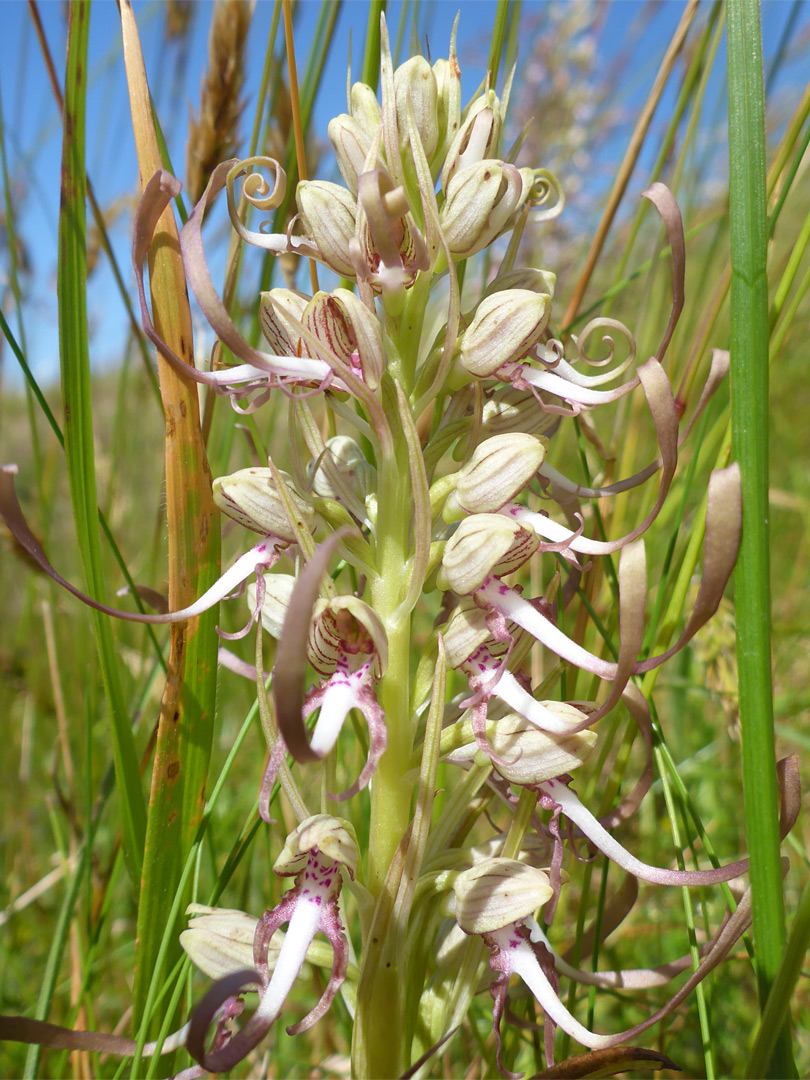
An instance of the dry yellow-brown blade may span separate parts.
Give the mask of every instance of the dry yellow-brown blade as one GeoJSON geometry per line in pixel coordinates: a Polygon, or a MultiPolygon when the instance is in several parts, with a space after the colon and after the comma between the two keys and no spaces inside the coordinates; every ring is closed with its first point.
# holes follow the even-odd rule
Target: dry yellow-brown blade
{"type": "MultiPolygon", "coordinates": [[[[189,483],[196,481],[201,500],[199,514],[200,526],[204,520],[210,530],[216,516],[206,458],[201,438],[196,387],[178,377],[159,354],[157,360],[166,425],[165,445],[169,560],[169,611],[186,606],[195,598],[189,571],[191,564],[179,567],[177,525],[181,523],[189,483]],[[190,449],[201,466],[195,474],[187,457],[190,449]]],[[[150,289],[156,330],[175,352],[193,366],[193,332],[178,234],[173,212],[170,206],[159,219],[149,257],[150,289]]],[[[163,167],[152,115],[151,102],[141,48],[130,0],[121,0],[121,13],[124,53],[132,117],[142,190],[154,173],[163,167]]],[[[207,533],[200,537],[201,543],[207,538],[207,533]]]]}
{"type": "MultiPolygon", "coordinates": [[[[137,1022],[157,959],[165,913],[177,887],[181,867],[203,809],[215,701],[216,649],[214,613],[171,627],[168,677],[162,698],[153,771],[138,925],[138,946],[134,1006],[137,1022]]],[[[165,460],[168,537],[168,609],[182,609],[212,582],[218,571],[219,533],[210,477],[201,430],[196,386],[182,378],[158,355],[158,372],[165,419],[165,460]]],[[[148,259],[153,320],[159,336],[189,365],[193,365],[192,325],[178,233],[170,204],[159,220],[148,259]]],[[[142,52],[130,0],[121,0],[120,8],[125,66],[142,189],[162,166],[142,52]]]]}

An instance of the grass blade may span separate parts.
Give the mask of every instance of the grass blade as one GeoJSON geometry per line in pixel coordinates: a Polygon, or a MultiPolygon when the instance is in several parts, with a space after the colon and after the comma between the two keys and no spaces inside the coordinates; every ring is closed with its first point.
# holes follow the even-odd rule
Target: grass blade
{"type": "MultiPolygon", "coordinates": [[[[85,185],[84,149],[85,131],[85,80],[89,23],[89,2],[71,5],[65,102],[61,208],[59,226],[58,298],[65,448],[74,517],[88,593],[103,601],[105,589],[98,525],[86,302],[85,185]]],[[[109,620],[94,611],[92,617],[104,684],[112,721],[114,762],[119,793],[123,849],[127,867],[136,889],[139,883],[146,822],[145,808],[135,749],[120,678],[117,651],[109,620]]]]}
{"type": "MultiPolygon", "coordinates": [[[[736,629],[746,827],[751,864],[753,922],[760,1000],[763,1006],[780,965],[785,936],[774,745],[771,670],[771,618],[769,574],[768,437],[769,406],[768,371],[767,222],[763,75],[759,10],[755,0],[741,0],[728,6],[728,61],[730,179],[732,416],[734,455],[741,467],[743,502],[743,530],[736,576],[736,629]]],[[[767,1076],[795,1076],[789,1029],[785,1026],[777,1040],[767,1076]]]]}

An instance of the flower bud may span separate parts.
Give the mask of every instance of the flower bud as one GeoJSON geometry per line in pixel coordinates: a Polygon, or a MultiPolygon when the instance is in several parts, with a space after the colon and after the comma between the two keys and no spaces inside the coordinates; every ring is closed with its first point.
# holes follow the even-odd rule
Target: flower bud
{"type": "MultiPolygon", "coordinates": [[[[213,497],[218,508],[224,513],[246,527],[264,535],[272,535],[289,543],[294,542],[296,538],[289,522],[269,468],[251,467],[215,479],[213,483],[213,497]]],[[[311,529],[315,518],[314,510],[293,487],[291,478],[282,473],[287,485],[287,490],[298,513],[304,520],[306,527],[311,529]]]]}
{"type": "Polygon", "coordinates": [[[437,86],[434,71],[423,56],[414,56],[396,69],[394,76],[394,87],[400,148],[404,148],[408,140],[408,106],[409,100],[417,132],[421,139],[426,158],[430,160],[436,149],[439,138],[437,107],[437,86]]]}
{"type": "Polygon", "coordinates": [[[447,191],[448,184],[453,175],[468,166],[496,156],[502,121],[499,99],[491,89],[472,103],[447,152],[441,176],[441,185],[443,190],[447,191]]]}
{"type": "Polygon", "coordinates": [[[468,372],[478,378],[485,378],[493,375],[504,365],[523,358],[539,339],[550,317],[551,306],[549,296],[521,289],[512,289],[494,293],[484,298],[477,307],[473,320],[460,339],[459,361],[468,372]]]}
{"type": "Polygon", "coordinates": [[[531,915],[554,895],[547,873],[512,859],[493,858],[459,874],[454,883],[457,923],[467,934],[485,934],[521,921],[531,915]]]}
{"type": "Polygon", "coordinates": [[[355,272],[349,254],[349,241],[354,237],[356,216],[356,200],[351,193],[339,185],[324,181],[299,181],[296,191],[296,201],[307,232],[317,246],[325,263],[338,274],[354,278],[355,272]]]}
{"type": "Polygon", "coordinates": [[[544,412],[533,392],[509,387],[495,394],[485,401],[482,416],[481,434],[484,438],[511,432],[551,435],[559,424],[560,418],[558,414],[544,412]]]}
{"type": "Polygon", "coordinates": [[[471,594],[481,587],[490,575],[501,576],[513,572],[526,562],[538,547],[539,541],[533,531],[502,515],[496,514],[476,514],[465,519],[447,543],[442,559],[442,566],[437,577],[437,583],[440,589],[451,589],[460,595],[471,594]]]}
{"type": "Polygon", "coordinates": [[[365,162],[373,140],[353,117],[346,114],[340,114],[329,122],[327,132],[334,149],[339,170],[348,189],[356,196],[358,189],[358,177],[365,169],[365,162]]]}
{"type": "Polygon", "coordinates": [[[382,115],[380,106],[373,89],[363,82],[357,82],[352,85],[350,96],[350,109],[351,115],[371,144],[382,122],[382,115]]]}
{"type": "Polygon", "coordinates": [[[540,294],[545,294],[553,300],[556,284],[556,274],[545,270],[525,267],[513,269],[503,274],[499,274],[488,284],[483,296],[488,296],[494,293],[506,290],[527,290],[540,294]]]}
{"type": "MultiPolygon", "coordinates": [[[[308,303],[302,320],[328,349],[353,369],[359,367],[363,380],[373,390],[378,386],[385,363],[381,326],[379,321],[360,298],[348,290],[340,288],[329,294],[319,291],[308,303]]],[[[323,353],[322,358],[329,362],[329,354],[323,353]]]]}
{"type": "MultiPolygon", "coordinates": [[[[261,613],[262,626],[275,640],[280,637],[294,587],[297,579],[294,575],[282,574],[266,574],[264,578],[264,595],[261,613]]],[[[256,584],[248,584],[246,591],[247,604],[250,611],[256,611],[256,584]]]]}
{"type": "Polygon", "coordinates": [[[387,635],[378,614],[365,602],[353,596],[343,595],[328,600],[320,599],[315,603],[308,643],[308,654],[311,665],[321,674],[328,675],[334,670],[337,662],[342,656],[364,654],[375,657],[375,675],[381,676],[387,667],[388,649],[387,635]]]}
{"type": "Polygon", "coordinates": [[[284,288],[276,288],[260,294],[259,321],[262,331],[274,354],[282,356],[296,356],[301,351],[303,355],[310,355],[305,346],[301,350],[301,335],[292,323],[288,316],[301,321],[308,299],[303,293],[284,288]]]}
{"type": "Polygon", "coordinates": [[[373,490],[376,470],[366,459],[358,443],[349,436],[336,436],[326,441],[326,454],[320,459],[309,463],[307,473],[313,492],[320,497],[341,501],[341,490],[333,485],[323,459],[328,458],[333,470],[339,474],[347,488],[364,504],[368,492],[373,490]]]}
{"type": "Polygon", "coordinates": [[[354,293],[346,289],[339,288],[333,291],[333,296],[342,306],[348,325],[349,339],[358,358],[364,382],[372,389],[376,389],[379,385],[386,363],[386,356],[383,343],[381,322],[363,301],[354,293]]]}
{"type": "Polygon", "coordinates": [[[470,601],[462,603],[454,612],[447,626],[442,632],[442,636],[449,666],[454,669],[459,667],[464,663],[492,636],[486,621],[486,612],[470,601]]]}
{"type": "Polygon", "coordinates": [[[338,301],[330,294],[319,290],[307,303],[301,321],[318,339],[324,346],[323,351],[313,348],[319,358],[329,360],[330,354],[334,354],[345,363],[349,363],[353,349],[353,344],[350,338],[349,329],[338,301]]]}
{"type": "Polygon", "coordinates": [[[319,814],[303,820],[287,838],[283,849],[274,864],[273,871],[280,876],[293,876],[299,874],[306,866],[309,852],[318,852],[325,857],[339,863],[347,868],[354,879],[358,863],[358,849],[354,827],[346,820],[326,814],[319,814]]]}
{"type": "MultiPolygon", "coordinates": [[[[597,740],[596,733],[587,729],[568,735],[549,733],[541,730],[522,715],[512,713],[487,724],[487,740],[496,756],[493,760],[494,768],[508,781],[523,786],[535,786],[564,775],[581,766],[590,754],[597,740]]],[[[561,721],[574,726],[586,719],[585,714],[566,702],[546,701],[541,703],[561,721]]],[[[458,763],[473,759],[478,749],[478,743],[472,741],[459,747],[446,756],[448,760],[458,763]]]]}
{"type": "MultiPolygon", "coordinates": [[[[239,910],[207,907],[199,904],[190,904],[186,913],[192,916],[188,928],[180,934],[180,943],[192,963],[212,979],[218,979],[237,971],[254,967],[253,941],[259,920],[239,910]]],[[[280,942],[271,943],[270,968],[274,967],[280,947],[280,942]]]]}
{"type": "Polygon", "coordinates": [[[445,202],[440,213],[440,224],[451,253],[458,258],[465,258],[486,247],[503,231],[519,200],[522,188],[519,172],[513,165],[492,159],[486,159],[456,172],[448,182],[445,202]]]}
{"type": "Polygon", "coordinates": [[[458,520],[465,513],[494,513],[513,500],[535,476],[545,457],[547,441],[528,434],[516,433],[491,437],[478,445],[472,456],[459,473],[455,491],[445,506],[444,515],[445,521],[458,520]]]}
{"type": "Polygon", "coordinates": [[[437,87],[437,105],[438,145],[430,163],[432,167],[444,163],[448,150],[456,135],[460,124],[460,111],[461,87],[460,70],[454,52],[449,59],[440,58],[432,65],[437,87]]]}

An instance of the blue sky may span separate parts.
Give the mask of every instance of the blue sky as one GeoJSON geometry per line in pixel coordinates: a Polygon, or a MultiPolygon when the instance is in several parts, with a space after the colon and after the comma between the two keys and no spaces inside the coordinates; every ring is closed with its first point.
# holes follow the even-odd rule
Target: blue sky
{"type": "MultiPolygon", "coordinates": [[[[40,379],[51,380],[57,372],[55,281],[61,127],[26,4],[19,0],[0,0],[0,27],[6,49],[0,76],[6,154],[19,209],[18,227],[25,240],[33,268],[33,292],[25,331],[30,365],[40,379]]],[[[129,275],[128,244],[137,171],[120,50],[117,7],[112,0],[95,0],[91,16],[87,162],[99,201],[106,207],[119,201],[121,214],[112,225],[114,244],[125,274],[129,275]]],[[[182,178],[189,103],[197,107],[201,74],[206,62],[210,2],[195,3],[185,65],[181,45],[165,45],[163,2],[135,3],[152,93],[165,128],[176,171],[182,178]]],[[[653,10],[638,0],[617,0],[608,7],[599,37],[595,63],[608,68],[646,12],[653,16],[638,37],[615,94],[630,113],[645,99],[667,43],[684,9],[679,0],[668,0],[653,10]]],[[[365,0],[345,0],[336,24],[335,40],[316,104],[315,126],[324,136],[328,119],[345,109],[346,66],[351,32],[354,54],[354,78],[360,71],[368,8],[365,0]]],[[[88,295],[94,362],[100,366],[115,363],[125,345],[126,333],[121,306],[108,271],[102,267],[92,278],[88,295]]],[[[485,65],[495,7],[493,0],[466,0],[460,21],[459,44],[465,97],[474,91],[485,65]]],[[[267,0],[258,0],[250,37],[243,135],[249,130],[273,7],[267,0]]],[[[423,0],[420,13],[433,58],[446,54],[451,27],[459,7],[451,0],[423,0]]],[[[770,0],[762,7],[766,67],[795,5],[784,0],[770,0]]],[[[65,32],[62,4],[52,0],[39,6],[58,71],[64,64],[65,32]]],[[[296,30],[298,67],[303,69],[321,5],[315,0],[302,0],[296,30]]],[[[394,41],[403,5],[393,1],[387,8],[394,41]]],[[[16,384],[14,357],[5,349],[3,379],[16,384]]],[[[709,93],[723,110],[725,90],[719,74],[709,93]]],[[[807,4],[799,5],[796,34],[808,32],[807,4]]],[[[788,63],[782,77],[786,86],[801,74],[788,63]]],[[[523,14],[532,15],[541,8],[537,3],[523,3],[523,14]]],[[[13,328],[18,331],[11,310],[5,310],[13,328]]],[[[0,255],[0,267],[5,278],[7,261],[0,255]]],[[[671,99],[662,103],[663,116],[672,105],[671,99]]]]}

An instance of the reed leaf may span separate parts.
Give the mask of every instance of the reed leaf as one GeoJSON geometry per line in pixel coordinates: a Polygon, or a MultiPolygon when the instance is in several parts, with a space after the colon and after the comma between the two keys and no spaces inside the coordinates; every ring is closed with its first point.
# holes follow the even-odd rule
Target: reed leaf
{"type": "MultiPolygon", "coordinates": [[[[760,999],[763,1005],[777,972],[785,938],[774,743],[771,671],[771,617],[769,553],[768,456],[769,390],[768,370],[767,221],[763,74],[759,9],[755,0],[739,0],[728,7],[728,60],[730,187],[732,423],[734,456],[742,469],[743,531],[736,577],[736,614],[739,704],[742,727],[742,758],[746,828],[750,856],[753,920],[760,999]]],[[[795,1076],[789,1029],[785,1027],[777,1040],[766,1076],[795,1076]]]]}
{"type": "MultiPolygon", "coordinates": [[[[87,40],[89,32],[89,2],[71,6],[65,103],[61,206],[59,228],[58,296],[65,449],[72,505],[88,593],[103,602],[106,591],[98,527],[86,298],[85,198],[86,194],[84,159],[87,40]]],[[[139,884],[146,823],[146,815],[136,754],[120,676],[116,646],[108,619],[93,611],[93,625],[113,731],[113,752],[119,793],[123,851],[136,892],[139,884]]]]}

